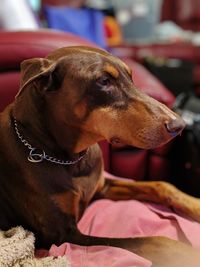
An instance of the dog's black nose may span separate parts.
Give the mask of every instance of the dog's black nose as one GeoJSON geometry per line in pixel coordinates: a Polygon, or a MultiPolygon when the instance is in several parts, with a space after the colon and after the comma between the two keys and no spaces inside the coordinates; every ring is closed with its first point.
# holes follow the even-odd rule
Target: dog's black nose
{"type": "Polygon", "coordinates": [[[165,123],[166,128],[169,133],[173,136],[175,136],[182,132],[183,128],[184,130],[185,124],[184,120],[180,118],[175,118],[177,119],[171,120],[170,121],[165,123]]]}

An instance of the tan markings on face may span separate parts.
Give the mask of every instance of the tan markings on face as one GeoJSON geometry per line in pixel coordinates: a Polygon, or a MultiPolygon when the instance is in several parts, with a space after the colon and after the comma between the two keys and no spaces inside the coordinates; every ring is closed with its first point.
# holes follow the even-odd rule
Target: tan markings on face
{"type": "Polygon", "coordinates": [[[109,140],[109,133],[112,129],[113,126],[115,130],[116,128],[120,128],[120,121],[118,126],[115,125],[118,120],[118,116],[117,111],[116,111],[109,107],[102,107],[104,108],[99,108],[91,112],[91,113],[87,119],[81,127],[82,128],[82,132],[76,145],[74,152],[79,152],[91,145],[95,143],[105,139],[109,140]]]}
{"type": "Polygon", "coordinates": [[[104,68],[104,72],[105,71],[115,78],[118,78],[119,77],[119,73],[117,69],[112,65],[107,63],[104,67],[103,70],[104,68]]]}
{"type": "Polygon", "coordinates": [[[163,105],[150,98],[146,96],[146,100],[149,101],[149,105],[143,101],[138,100],[131,104],[129,106],[126,110],[118,110],[111,107],[99,108],[93,111],[90,115],[87,120],[82,126],[82,133],[76,147],[77,151],[81,151],[80,148],[86,148],[86,141],[88,145],[89,145],[102,140],[111,140],[111,138],[116,137],[120,138],[121,142],[125,144],[131,145],[142,148],[151,148],[156,147],[165,143],[169,141],[172,137],[167,132],[164,126],[165,121],[170,120],[176,118],[176,115],[163,105]]]}
{"type": "Polygon", "coordinates": [[[85,117],[87,110],[87,105],[85,101],[80,101],[82,102],[77,103],[74,108],[74,113],[77,117],[77,118],[81,119],[85,117]]]}
{"type": "Polygon", "coordinates": [[[126,63],[119,59],[119,58],[111,56],[112,57],[112,61],[119,65],[121,68],[126,70],[128,74],[132,77],[132,70],[128,65],[127,67],[126,63]]]}

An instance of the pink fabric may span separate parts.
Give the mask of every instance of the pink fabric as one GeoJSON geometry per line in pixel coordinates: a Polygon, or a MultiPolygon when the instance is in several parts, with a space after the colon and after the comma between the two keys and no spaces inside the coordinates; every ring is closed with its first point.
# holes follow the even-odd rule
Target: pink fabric
{"type": "MultiPolygon", "coordinates": [[[[81,231],[86,234],[98,236],[117,237],[155,236],[160,235],[166,236],[178,240],[183,237],[195,247],[200,247],[200,224],[187,219],[176,214],[169,209],[159,205],[143,203],[135,200],[114,202],[109,200],[99,200],[94,203],[87,209],[78,226],[81,231]]],[[[118,248],[100,246],[86,247],[65,243],[58,247],[53,245],[48,254],[53,256],[66,255],[73,267],[119,267],[123,266],[128,267],[150,267],[152,263],[145,259],[125,250],[118,248]]]]}

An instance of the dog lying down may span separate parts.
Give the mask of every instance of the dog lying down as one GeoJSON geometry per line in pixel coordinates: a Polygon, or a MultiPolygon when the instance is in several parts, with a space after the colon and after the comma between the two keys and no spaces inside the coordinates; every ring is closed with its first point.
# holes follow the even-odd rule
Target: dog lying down
{"type": "Polygon", "coordinates": [[[170,184],[163,182],[140,182],[109,180],[102,175],[103,168],[101,152],[96,142],[106,140],[111,143],[127,144],[146,149],[154,148],[163,145],[182,132],[185,123],[179,116],[157,101],[146,95],[136,88],[132,79],[131,70],[121,61],[105,51],[93,48],[76,46],[58,49],[45,58],[36,58],[23,61],[21,67],[21,88],[14,102],[5,109],[0,115],[0,229],[5,230],[18,225],[30,230],[35,234],[37,247],[49,248],[53,243],[57,245],[67,242],[84,246],[102,245],[123,248],[151,260],[154,267],[177,267],[188,266],[193,267],[200,266],[200,251],[182,242],[175,241],[165,237],[141,237],[119,238],[97,237],[82,234],[77,227],[77,223],[93,197],[115,200],[125,200],[134,199],[158,203],[175,209],[200,223],[200,204],[199,200],[183,193],[170,184]]]}

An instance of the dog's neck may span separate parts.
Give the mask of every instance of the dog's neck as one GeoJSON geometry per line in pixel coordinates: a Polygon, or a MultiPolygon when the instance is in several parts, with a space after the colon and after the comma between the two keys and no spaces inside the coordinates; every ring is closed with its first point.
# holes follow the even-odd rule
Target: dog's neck
{"type": "Polygon", "coordinates": [[[66,157],[74,158],[75,157],[84,150],[86,150],[91,144],[91,142],[86,143],[80,142],[79,137],[80,133],[76,128],[69,125],[68,130],[66,124],[64,129],[62,124],[60,125],[51,118],[49,114],[46,114],[46,112],[43,101],[36,95],[29,92],[17,98],[16,98],[13,111],[13,116],[18,122],[19,126],[18,126],[21,133],[28,142],[33,146],[42,150],[45,150],[45,152],[50,154],[61,158],[66,157]]]}

